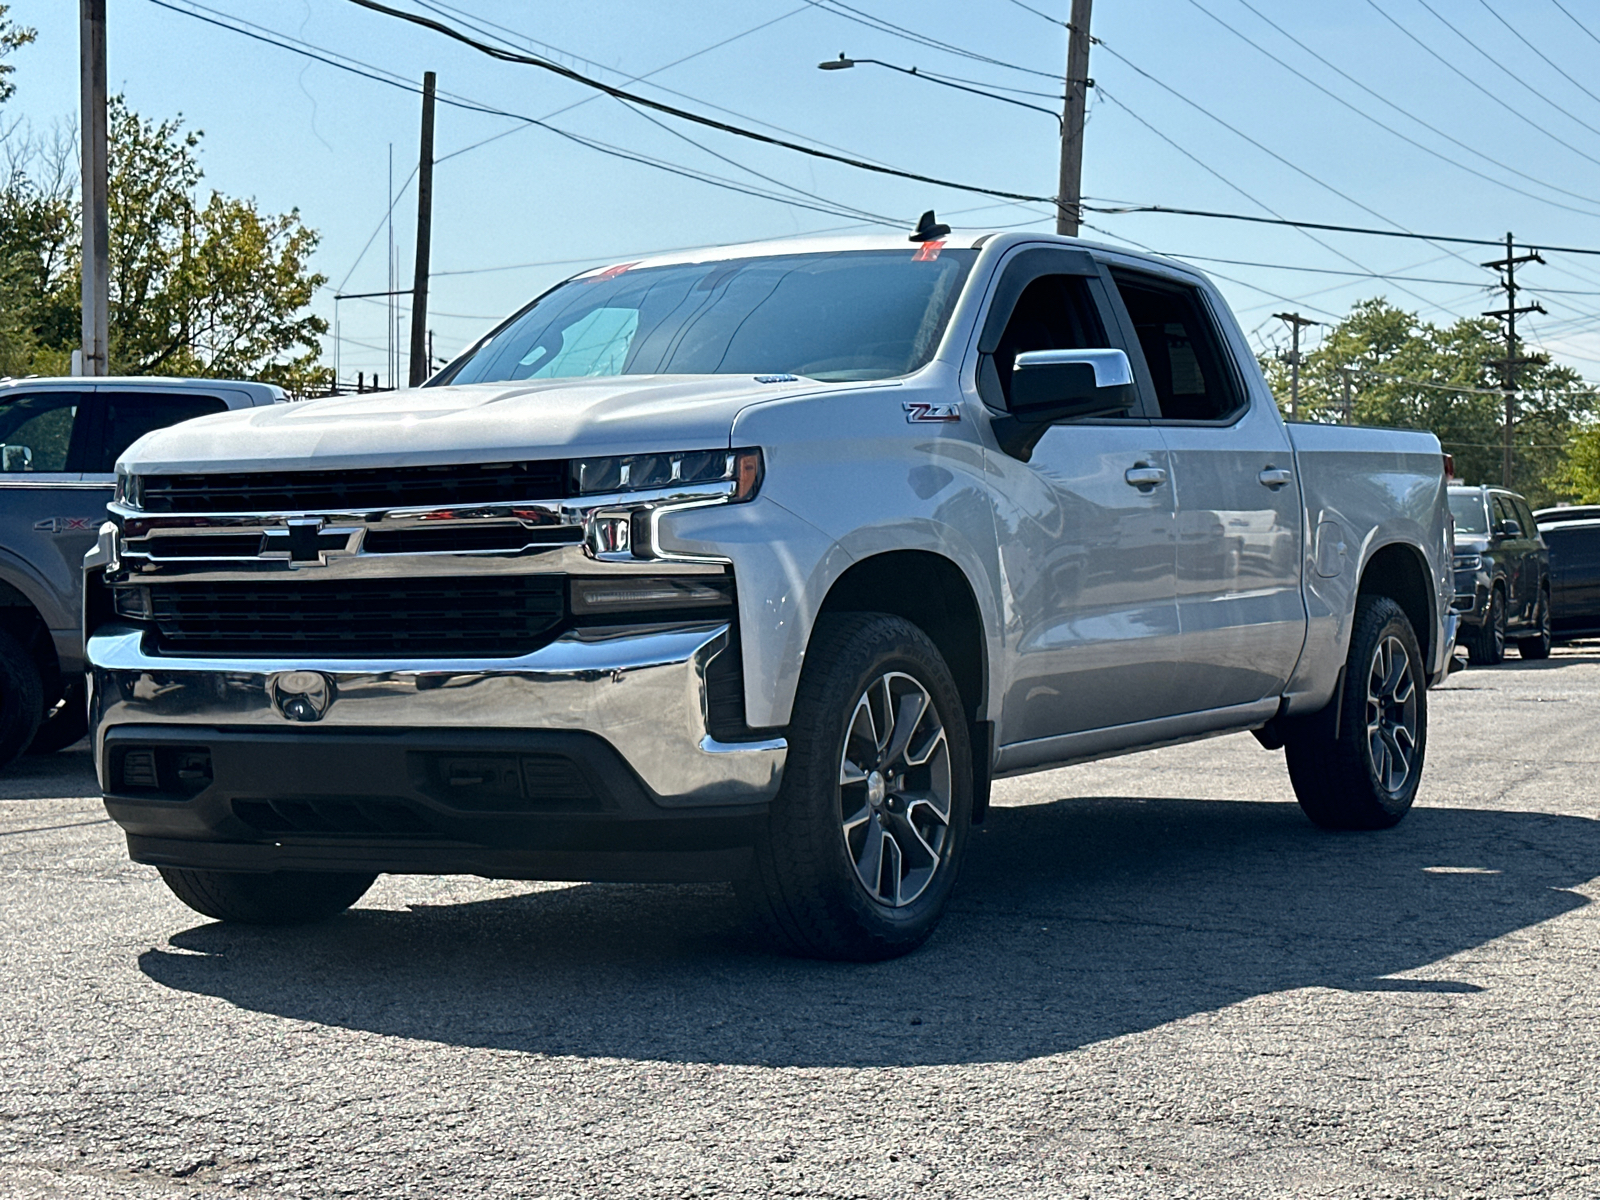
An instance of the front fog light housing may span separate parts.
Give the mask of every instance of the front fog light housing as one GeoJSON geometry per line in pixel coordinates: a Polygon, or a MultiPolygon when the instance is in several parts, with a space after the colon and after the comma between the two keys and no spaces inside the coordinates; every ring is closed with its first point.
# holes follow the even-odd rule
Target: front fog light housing
{"type": "Polygon", "coordinates": [[[113,589],[113,602],[114,610],[118,615],[131,619],[145,621],[153,619],[153,606],[149,588],[144,586],[118,586],[113,589]]]}
{"type": "Polygon", "coordinates": [[[574,460],[571,464],[571,488],[577,496],[611,494],[725,483],[733,485],[730,500],[737,502],[753,499],[759,489],[763,473],[762,455],[758,448],[665,453],[574,460]]]}

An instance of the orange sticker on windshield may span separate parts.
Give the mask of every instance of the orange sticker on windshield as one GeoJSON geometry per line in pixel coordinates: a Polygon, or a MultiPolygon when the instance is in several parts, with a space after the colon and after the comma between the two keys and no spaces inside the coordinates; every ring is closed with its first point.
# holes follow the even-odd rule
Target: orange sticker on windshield
{"type": "Polygon", "coordinates": [[[926,262],[936,260],[945,244],[943,240],[935,240],[922,243],[914,255],[912,261],[917,262],[926,262]]]}

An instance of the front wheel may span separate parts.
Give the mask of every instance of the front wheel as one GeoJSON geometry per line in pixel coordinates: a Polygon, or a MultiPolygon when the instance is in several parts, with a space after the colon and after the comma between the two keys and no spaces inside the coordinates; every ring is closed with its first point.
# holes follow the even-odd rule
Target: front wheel
{"type": "Polygon", "coordinates": [[[1466,644],[1470,661],[1475,665],[1495,665],[1504,661],[1507,632],[1506,600],[1504,591],[1497,585],[1492,589],[1489,608],[1484,624],[1474,629],[1470,629],[1466,644]]]}
{"type": "Polygon", "coordinates": [[[200,914],[220,921],[260,925],[300,925],[326,920],[349,908],[370,888],[377,876],[369,873],[296,872],[242,873],[167,867],[157,868],[168,887],[179,900],[200,914]]]}
{"type": "Polygon", "coordinates": [[[899,617],[882,614],[846,614],[819,619],[796,696],[784,780],[754,854],[754,870],[739,890],[754,914],[786,950],[807,956],[858,961],[887,959],[908,953],[928,938],[939,921],[955,880],[971,823],[972,771],[968,726],[957,686],[939,651],[920,629],[899,617]]]}
{"type": "Polygon", "coordinates": [[[1290,777],[1302,810],[1316,825],[1329,829],[1385,829],[1398,823],[1412,807],[1423,768],[1427,736],[1426,678],[1420,646],[1406,613],[1388,597],[1365,596],[1358,599],[1342,694],[1322,711],[1290,722],[1284,739],[1290,777]]]}

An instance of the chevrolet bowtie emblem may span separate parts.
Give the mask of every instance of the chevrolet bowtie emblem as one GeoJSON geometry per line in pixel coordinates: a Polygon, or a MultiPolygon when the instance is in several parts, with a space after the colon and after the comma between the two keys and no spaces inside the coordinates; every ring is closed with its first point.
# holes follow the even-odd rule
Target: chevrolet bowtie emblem
{"type": "Polygon", "coordinates": [[[327,528],[321,519],[300,519],[287,521],[285,527],[264,530],[260,557],[267,559],[287,560],[291,568],[312,565],[325,566],[330,558],[354,555],[358,552],[363,530],[360,526],[327,528]]]}

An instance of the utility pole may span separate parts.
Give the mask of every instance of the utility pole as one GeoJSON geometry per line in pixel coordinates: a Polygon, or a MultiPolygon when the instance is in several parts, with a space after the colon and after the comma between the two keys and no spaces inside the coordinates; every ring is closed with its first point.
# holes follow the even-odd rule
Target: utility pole
{"type": "Polygon", "coordinates": [[[424,75],[420,156],[418,178],[418,217],[410,334],[409,385],[419,387],[431,373],[431,355],[426,325],[431,245],[432,182],[434,160],[435,72],[427,71],[424,75]]]}
{"type": "Polygon", "coordinates": [[[82,320],[81,375],[106,376],[109,372],[108,340],[109,262],[106,72],[106,0],[80,0],[81,146],[82,210],[82,275],[81,296],[82,320]]]}
{"type": "Polygon", "coordinates": [[[1289,323],[1291,330],[1291,350],[1287,358],[1291,371],[1291,389],[1289,409],[1289,419],[1295,419],[1298,413],[1300,354],[1300,332],[1302,327],[1322,324],[1296,313],[1275,313],[1275,317],[1289,323]]]}
{"type": "Polygon", "coordinates": [[[1342,406],[1343,422],[1347,426],[1353,424],[1353,392],[1352,367],[1339,367],[1343,384],[1343,402],[1342,406]]]}
{"type": "Polygon", "coordinates": [[[1536,312],[1544,315],[1546,311],[1538,302],[1520,307],[1516,302],[1516,294],[1520,290],[1515,281],[1515,267],[1523,263],[1537,262],[1543,265],[1545,260],[1535,250],[1518,257],[1515,253],[1513,235],[1510,231],[1506,235],[1506,255],[1504,259],[1488,262],[1481,265],[1497,270],[1502,276],[1499,286],[1507,295],[1507,308],[1484,313],[1505,322],[1506,352],[1504,358],[1493,363],[1503,371],[1502,384],[1505,394],[1505,409],[1503,441],[1502,485],[1509,489],[1513,487],[1515,471],[1514,452],[1514,432],[1516,416],[1516,368],[1521,365],[1535,364],[1545,361],[1540,357],[1519,357],[1517,353],[1516,318],[1519,314],[1536,312]]]}
{"type": "Polygon", "coordinates": [[[1081,214],[1081,175],[1087,91],[1093,85],[1088,76],[1090,44],[1091,0],[1072,0],[1069,33],[1061,141],[1056,228],[1057,234],[1078,236],[1081,214]]]}

